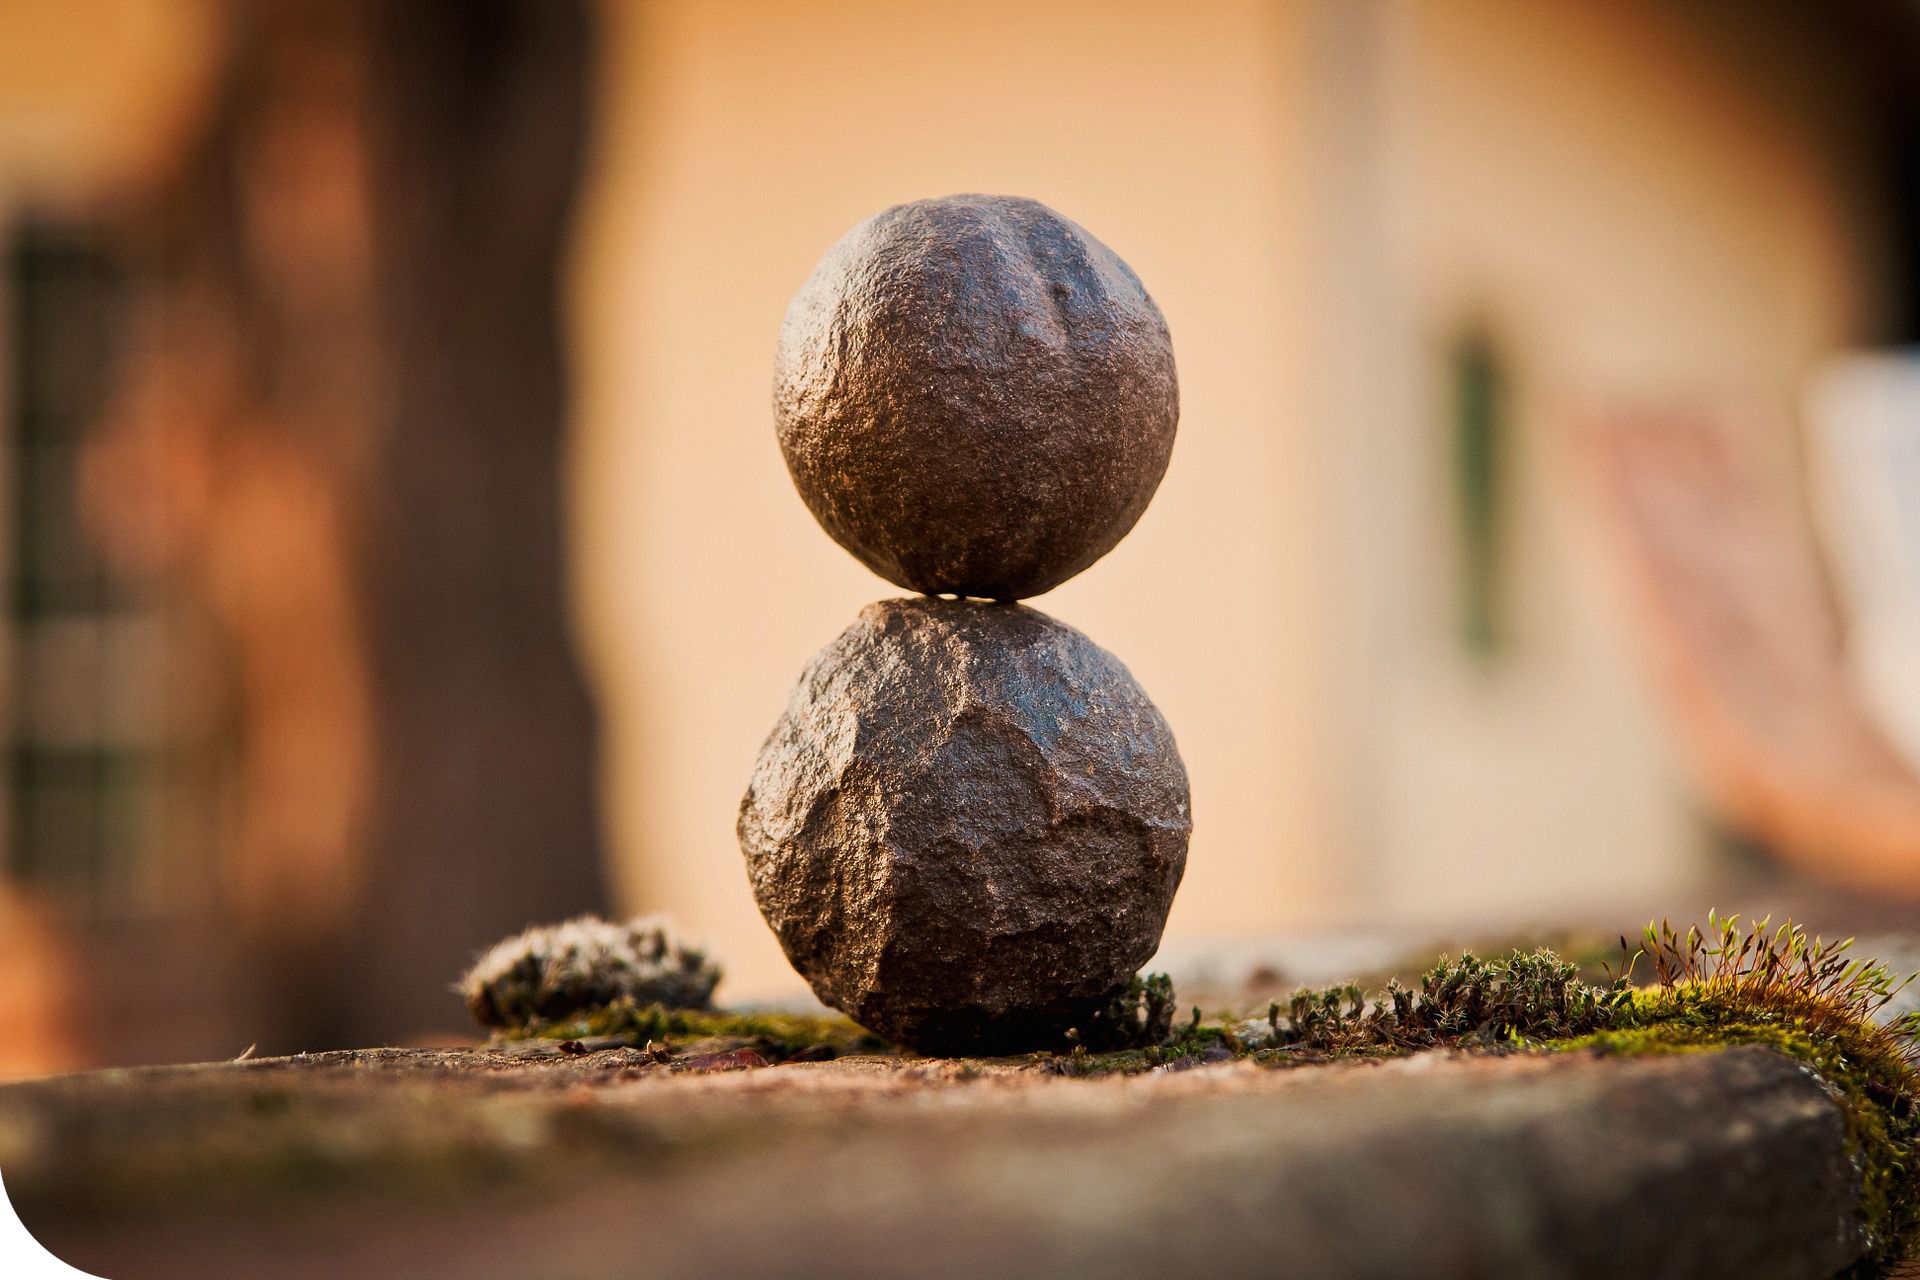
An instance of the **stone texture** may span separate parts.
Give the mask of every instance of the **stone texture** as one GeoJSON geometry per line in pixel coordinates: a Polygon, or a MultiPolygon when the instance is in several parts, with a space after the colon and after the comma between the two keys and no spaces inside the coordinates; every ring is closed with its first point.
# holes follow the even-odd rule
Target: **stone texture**
{"type": "Polygon", "coordinates": [[[1024,606],[912,598],[873,604],[809,665],[761,754],[741,809],[739,832],[756,898],[791,960],[822,999],[878,1034],[927,1052],[1010,1052],[1053,1045],[1153,954],[1182,871],[1191,824],[1187,778],[1167,724],[1123,666],[1080,633],[1024,606]]]}
{"type": "Polygon", "coordinates": [[[678,1071],[630,1049],[528,1061],[487,1054],[392,1050],[93,1075],[0,1088],[0,1170],[26,1225],[60,1255],[95,1274],[144,1278],[271,1275],[282,1280],[404,1274],[417,1280],[629,1275],[779,1277],[1295,1276],[1342,1280],[1810,1278],[1836,1275],[1861,1254],[1859,1194],[1840,1111],[1806,1070],[1767,1049],[1630,1059],[1585,1056],[1421,1057],[1387,1065],[1267,1070],[1240,1063],[1125,1079],[1071,1080],[991,1065],[862,1060],[724,1071],[678,1071]]]}
{"type": "Polygon", "coordinates": [[[831,249],[790,304],[775,360],[774,401],[777,434],[798,491],[829,534],[881,576],[912,590],[1002,599],[1036,596],[1080,571],[1117,544],[1144,511],[1167,466],[1178,418],[1178,392],[1169,334],[1159,311],[1127,264],[1083,229],[1031,199],[965,195],[895,206],[861,224],[831,249]]]}

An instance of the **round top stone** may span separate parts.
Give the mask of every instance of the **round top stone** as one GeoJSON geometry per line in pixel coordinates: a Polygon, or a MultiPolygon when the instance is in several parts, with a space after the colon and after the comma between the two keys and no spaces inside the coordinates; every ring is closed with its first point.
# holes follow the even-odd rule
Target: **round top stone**
{"type": "Polygon", "coordinates": [[[878,574],[914,591],[1008,600],[1041,594],[1084,569],[1119,542],[1146,508],[1168,464],[1178,417],[1178,392],[1170,338],[1159,310],[1127,263],[1082,228],[1036,201],[1007,196],[959,195],[895,206],[858,225],[828,252],[789,306],[775,362],[774,403],[777,434],[796,488],[827,533],[878,574]]]}

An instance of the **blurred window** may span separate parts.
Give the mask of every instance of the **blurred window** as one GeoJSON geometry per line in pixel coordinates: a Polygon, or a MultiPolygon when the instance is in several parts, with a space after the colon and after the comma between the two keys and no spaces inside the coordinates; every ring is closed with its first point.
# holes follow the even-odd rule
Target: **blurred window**
{"type": "Polygon", "coordinates": [[[8,807],[6,862],[10,875],[73,905],[97,909],[135,897],[153,853],[159,813],[164,636],[157,604],[109,570],[81,524],[77,486],[84,439],[100,411],[111,377],[128,284],[123,266],[85,226],[32,219],[18,223],[6,238],[4,290],[7,400],[5,549],[8,568],[8,807]]]}
{"type": "Polygon", "coordinates": [[[1506,395],[1506,372],[1502,355],[1489,333],[1478,325],[1469,325],[1456,336],[1448,353],[1451,386],[1449,436],[1453,504],[1457,534],[1456,627],[1462,648],[1474,659],[1490,663],[1504,654],[1509,638],[1506,530],[1507,486],[1510,467],[1506,395]]]}

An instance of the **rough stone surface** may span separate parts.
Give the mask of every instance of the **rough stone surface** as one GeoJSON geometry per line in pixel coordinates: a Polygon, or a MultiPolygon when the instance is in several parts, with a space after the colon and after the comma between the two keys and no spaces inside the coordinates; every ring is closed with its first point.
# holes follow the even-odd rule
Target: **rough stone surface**
{"type": "Polygon", "coordinates": [[[1077,631],[1024,606],[913,598],[876,603],[810,663],[761,754],[741,809],[739,832],[756,898],[792,962],[821,998],[876,1033],[926,1052],[1010,1052],[1054,1045],[1153,954],[1183,869],[1191,825],[1187,779],[1170,730],[1123,665],[1077,631]]]}
{"type": "Polygon", "coordinates": [[[1159,310],[1125,262],[1080,227],[1033,200],[964,194],[896,206],[859,225],[830,250],[790,304],[775,360],[774,403],[778,437],[799,493],[832,537],[884,578],[917,591],[1013,600],[1042,593],[1088,566],[1115,545],[1143,513],[1167,466],[1179,413],[1171,340],[1159,310]]]}
{"type": "Polygon", "coordinates": [[[1297,1276],[1341,1280],[1475,1280],[1486,1278],[1832,1277],[1860,1255],[1859,1193],[1840,1112],[1816,1080],[1791,1060],[1761,1048],[1649,1058],[1425,1056],[1387,1065],[1268,1070],[1243,1063],[1092,1082],[992,1064],[869,1059],[745,1069],[681,1070],[629,1048],[528,1060],[489,1054],[391,1050],[85,1076],[0,1088],[0,1160],[9,1197],[37,1238],[91,1274],[140,1278],[274,1275],[279,1280],[403,1274],[416,1280],[633,1275],[779,1277],[1297,1276]]]}

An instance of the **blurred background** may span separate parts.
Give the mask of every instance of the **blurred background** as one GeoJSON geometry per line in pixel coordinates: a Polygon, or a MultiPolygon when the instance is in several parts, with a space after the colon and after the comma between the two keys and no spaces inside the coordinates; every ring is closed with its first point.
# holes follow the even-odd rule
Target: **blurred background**
{"type": "Polygon", "coordinates": [[[1138,529],[1096,567],[1037,603],[1122,657],[1169,717],[1192,775],[1197,828],[1165,955],[1225,954],[1269,939],[1631,922],[1824,894],[1897,911],[1920,893],[1920,365],[1900,351],[1920,334],[1920,7],[1902,0],[1225,0],[1213,4],[547,0],[0,0],[0,1074],[462,1035],[450,982],[472,951],[525,924],[584,911],[664,911],[725,959],[734,1003],[802,993],[749,896],[732,827],[751,762],[806,658],[889,588],[833,545],[794,496],[770,431],[770,358],[786,300],[845,229],[890,203],[965,190],[1032,195],[1081,223],[1133,264],[1169,320],[1184,406],[1171,471],[1138,529]]]}

